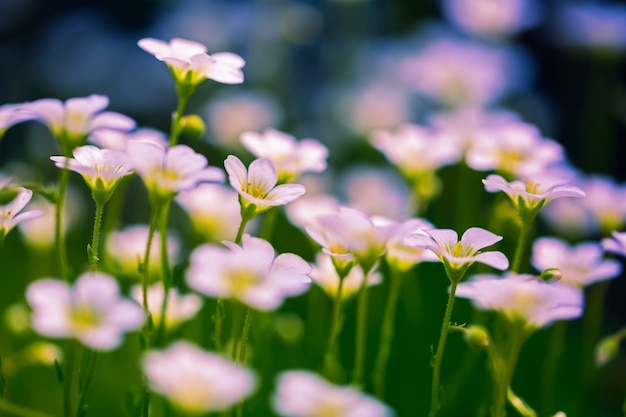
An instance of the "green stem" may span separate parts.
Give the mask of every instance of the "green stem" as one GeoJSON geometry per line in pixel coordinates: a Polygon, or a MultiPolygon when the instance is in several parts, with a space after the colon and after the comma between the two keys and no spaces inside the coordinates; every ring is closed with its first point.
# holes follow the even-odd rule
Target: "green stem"
{"type": "Polygon", "coordinates": [[[543,414],[548,415],[553,405],[554,399],[555,386],[556,377],[559,361],[563,353],[566,334],[568,325],[568,321],[560,321],[555,323],[551,330],[546,354],[544,358],[541,381],[542,405],[543,414]]]}
{"type": "MultiPolygon", "coordinates": [[[[253,314],[253,309],[249,307],[246,310],[246,312],[241,337],[240,336],[239,352],[237,360],[237,363],[242,366],[245,364],[247,344],[249,333],[251,327],[253,314]]],[[[244,401],[242,400],[237,404],[236,411],[236,417],[243,417],[243,405],[244,401]]]]}
{"type": "Polygon", "coordinates": [[[58,193],[56,202],[55,223],[55,240],[59,273],[62,280],[69,282],[67,251],[65,240],[65,236],[63,224],[63,217],[65,202],[66,192],[68,185],[70,172],[67,168],[67,161],[65,166],[60,172],[58,193]]]}
{"type": "Polygon", "coordinates": [[[237,245],[241,244],[241,243],[245,228],[247,224],[250,219],[246,217],[245,217],[242,212],[242,219],[240,223],[234,243],[239,244],[237,245]]]}
{"type": "Polygon", "coordinates": [[[93,378],[95,371],[98,353],[97,351],[91,351],[89,354],[87,369],[85,374],[85,378],[79,393],[78,402],[77,414],[81,414],[80,413],[85,407],[86,395],[93,378]]]}
{"type": "Polygon", "coordinates": [[[434,357],[432,381],[431,382],[431,400],[430,404],[429,417],[435,417],[440,407],[440,374],[442,361],[449,328],[450,321],[454,304],[456,288],[460,279],[459,278],[449,276],[451,283],[448,299],[443,319],[436,353],[434,357]]]}
{"type": "Polygon", "coordinates": [[[172,120],[172,124],[170,134],[170,139],[169,143],[170,147],[175,146],[178,142],[179,137],[181,132],[181,128],[180,123],[185,111],[185,110],[189,97],[190,96],[179,93],[179,99],[176,111],[173,115],[172,120]]]}
{"type": "Polygon", "coordinates": [[[22,417],[53,417],[53,416],[44,412],[29,409],[9,402],[3,399],[0,399],[0,409],[9,413],[15,416],[22,417]]]}
{"type": "Polygon", "coordinates": [[[357,301],[356,335],[355,348],[354,372],[352,384],[358,387],[362,385],[364,377],[364,364],[366,344],[367,322],[367,285],[370,269],[366,270],[364,268],[363,277],[364,277],[359,289],[357,301]]]}
{"type": "Polygon", "coordinates": [[[268,210],[264,215],[263,220],[259,234],[259,237],[269,241],[273,237],[274,226],[276,222],[277,214],[278,212],[276,208],[268,210]]]}
{"type": "Polygon", "coordinates": [[[96,209],[94,221],[94,225],[90,250],[89,256],[90,268],[90,272],[92,273],[96,272],[99,259],[99,245],[100,231],[102,222],[102,218],[104,207],[104,203],[96,202],[96,209]]]}
{"type": "Polygon", "coordinates": [[[517,244],[514,255],[514,259],[509,272],[518,273],[520,270],[522,259],[529,236],[532,222],[533,219],[522,216],[521,219],[521,224],[517,244]]]}
{"type": "Polygon", "coordinates": [[[214,339],[215,348],[216,352],[220,353],[224,352],[224,347],[222,341],[222,333],[224,314],[224,304],[222,299],[218,298],[216,302],[216,312],[214,318],[214,323],[215,327],[213,341],[214,339]]]}
{"type": "Polygon", "coordinates": [[[335,351],[338,338],[341,330],[342,324],[341,314],[343,297],[342,293],[345,276],[339,276],[339,282],[335,296],[333,306],[333,311],[330,326],[329,336],[327,349],[324,360],[324,365],[323,374],[327,379],[331,379],[332,372],[335,362],[335,351]]]}
{"type": "Polygon", "coordinates": [[[582,345],[585,361],[583,368],[584,383],[587,389],[586,392],[591,392],[591,387],[597,370],[593,353],[596,345],[600,337],[604,312],[604,302],[606,293],[611,281],[601,281],[590,286],[587,297],[585,311],[582,320],[582,345]]]}
{"type": "Polygon", "coordinates": [[[537,417],[537,413],[524,401],[515,394],[509,386],[507,393],[507,398],[510,404],[518,411],[521,416],[526,417],[537,417]]]}
{"type": "Polygon", "coordinates": [[[159,345],[163,344],[165,338],[166,324],[166,316],[169,291],[173,284],[169,262],[168,252],[167,229],[169,213],[169,209],[171,200],[168,200],[161,208],[159,224],[160,224],[160,239],[161,261],[162,274],[163,292],[163,297],[160,309],[160,320],[157,335],[157,342],[159,345]]]}
{"type": "Polygon", "coordinates": [[[64,417],[75,417],[73,404],[74,402],[74,397],[75,359],[76,349],[79,343],[72,339],[68,339],[66,346],[65,359],[64,382],[63,401],[64,417]]]}
{"type": "Polygon", "coordinates": [[[383,399],[385,395],[385,384],[387,364],[391,349],[391,346],[394,334],[394,321],[401,286],[404,277],[399,270],[391,268],[389,292],[382,321],[379,347],[374,369],[373,379],[376,395],[379,399],[383,399]]]}

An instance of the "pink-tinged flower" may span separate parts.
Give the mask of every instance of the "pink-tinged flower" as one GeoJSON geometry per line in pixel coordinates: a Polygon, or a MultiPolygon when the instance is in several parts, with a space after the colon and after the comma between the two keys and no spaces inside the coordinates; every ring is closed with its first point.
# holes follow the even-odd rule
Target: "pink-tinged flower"
{"type": "Polygon", "coordinates": [[[621,229],[626,223],[626,183],[617,183],[613,178],[597,175],[589,177],[581,183],[581,187],[586,193],[588,197],[581,201],[586,211],[588,211],[600,232],[608,234],[610,231],[621,229]]]}
{"type": "Polygon", "coordinates": [[[78,278],[72,287],[58,279],[40,279],[29,285],[26,291],[26,299],[33,310],[32,325],[35,331],[45,336],[56,338],[75,338],[85,345],[97,350],[113,350],[121,344],[123,334],[137,329],[143,324],[145,318],[142,308],[135,302],[120,296],[118,284],[114,278],[102,273],[85,273],[78,278]]]}
{"type": "Polygon", "coordinates": [[[561,277],[559,281],[576,286],[585,286],[595,282],[613,278],[620,274],[622,268],[620,263],[614,260],[603,260],[603,251],[601,245],[595,242],[583,242],[573,246],[562,240],[553,238],[540,238],[535,241],[532,248],[532,266],[540,271],[551,268],[559,269],[561,277]]]}
{"type": "Polygon", "coordinates": [[[7,104],[0,106],[0,140],[6,131],[12,126],[18,123],[33,119],[35,115],[31,113],[23,110],[24,104],[7,104]]]}
{"type": "Polygon", "coordinates": [[[245,78],[241,69],[246,62],[240,56],[233,53],[225,52],[208,55],[206,46],[194,41],[178,38],[173,38],[168,42],[151,38],[145,38],[138,41],[138,46],[147,52],[153,55],[159,60],[165,62],[171,70],[177,82],[186,84],[197,85],[208,79],[227,84],[241,84],[245,78]]]}
{"type": "Polygon", "coordinates": [[[308,172],[321,172],[325,170],[327,165],[328,149],[321,143],[314,139],[303,139],[299,141],[293,136],[271,128],[267,128],[261,133],[247,131],[242,134],[240,139],[245,148],[258,158],[267,158],[272,161],[277,171],[279,184],[293,181],[303,173],[308,172]]]}
{"type": "Polygon", "coordinates": [[[480,250],[501,241],[502,237],[484,229],[473,227],[466,230],[459,241],[458,234],[452,229],[427,229],[415,234],[410,235],[404,240],[407,245],[431,250],[441,261],[447,270],[463,271],[476,261],[500,270],[508,269],[509,264],[508,260],[502,252],[496,251],[484,251],[480,250]]]}
{"type": "Polygon", "coordinates": [[[341,268],[350,268],[354,260],[365,270],[370,271],[384,254],[386,242],[393,231],[393,226],[387,225],[383,226],[377,225],[365,214],[355,209],[347,207],[340,207],[338,212],[317,217],[312,225],[307,225],[305,229],[309,236],[322,247],[322,251],[334,258],[335,265],[341,268]]]}
{"type": "Polygon", "coordinates": [[[244,235],[241,246],[225,241],[226,247],[209,244],[198,246],[191,254],[190,265],[186,275],[186,281],[189,287],[205,295],[217,298],[234,298],[255,309],[268,311],[277,309],[286,297],[298,295],[306,291],[311,283],[308,275],[311,271],[311,266],[299,256],[289,253],[276,256],[272,244],[262,239],[244,235]]]}
{"type": "Polygon", "coordinates": [[[626,232],[620,232],[614,231],[611,238],[604,238],[601,243],[602,247],[605,251],[611,252],[626,257],[626,232]]]}
{"type": "Polygon", "coordinates": [[[223,172],[215,167],[209,167],[206,157],[196,152],[191,148],[185,145],[177,145],[169,148],[160,146],[153,143],[142,141],[130,141],[127,145],[127,152],[130,164],[135,171],[142,179],[152,198],[159,200],[171,198],[181,191],[189,190],[204,182],[221,182],[224,178],[223,172]]]}
{"type": "Polygon", "coordinates": [[[33,210],[20,213],[24,207],[28,204],[32,197],[33,192],[31,190],[21,187],[16,187],[16,194],[7,204],[0,204],[0,245],[3,243],[5,238],[8,234],[16,225],[41,216],[43,215],[43,211],[39,210],[33,210]]]}
{"type": "MultiPolygon", "coordinates": [[[[176,288],[172,288],[168,290],[167,303],[167,309],[165,315],[165,326],[169,329],[173,329],[183,322],[192,319],[202,307],[203,301],[201,297],[195,294],[180,294],[176,288]]],[[[164,291],[162,283],[158,282],[147,288],[147,304],[154,323],[160,323],[162,319],[161,314],[161,309],[163,301],[163,295],[164,291]]],[[[131,297],[140,304],[143,304],[143,298],[142,287],[139,285],[134,285],[131,289],[131,297]]]]}
{"type": "Polygon", "coordinates": [[[488,192],[497,192],[502,191],[507,194],[516,208],[521,214],[528,213],[535,213],[549,202],[557,198],[572,197],[584,197],[586,193],[577,186],[570,184],[565,180],[548,176],[534,176],[534,179],[527,182],[516,180],[509,182],[505,180],[502,176],[495,174],[491,174],[487,178],[482,180],[488,192]]]}
{"type": "Polygon", "coordinates": [[[459,284],[456,290],[456,296],[471,299],[476,307],[480,309],[497,311],[514,321],[520,321],[531,330],[547,326],[555,321],[562,320],[575,319],[582,314],[584,302],[582,289],[564,283],[556,282],[544,282],[531,275],[519,274],[510,274],[503,278],[493,275],[477,275],[470,281],[459,284]]]}
{"type": "Polygon", "coordinates": [[[217,354],[205,351],[187,341],[176,341],[164,350],[151,350],[144,354],[142,360],[142,368],[148,379],[150,389],[166,398],[179,410],[187,414],[203,414],[208,412],[226,410],[241,401],[252,393],[256,387],[256,379],[252,371],[229,360],[217,354]]]}
{"type": "Polygon", "coordinates": [[[57,167],[62,169],[66,168],[80,174],[91,189],[93,193],[94,197],[97,201],[106,202],[110,197],[123,177],[133,173],[129,165],[126,152],[117,150],[101,149],[91,145],[76,147],[73,151],[74,158],[68,158],[61,156],[54,156],[50,158],[54,162],[57,167]]]}
{"type": "Polygon", "coordinates": [[[271,160],[267,158],[262,158],[254,160],[247,169],[240,159],[233,155],[229,155],[225,160],[224,165],[229,177],[230,185],[239,193],[242,212],[252,211],[251,216],[267,210],[273,207],[287,204],[296,199],[305,193],[304,187],[299,184],[286,184],[276,185],[278,180],[278,175],[275,167],[271,160]]]}
{"type": "Polygon", "coordinates": [[[433,229],[433,225],[429,222],[420,218],[412,218],[399,223],[394,227],[393,232],[387,241],[386,248],[385,258],[389,266],[399,271],[407,271],[415,265],[422,262],[438,261],[437,256],[430,250],[413,246],[406,243],[406,238],[421,231],[433,229]]]}
{"type": "Polygon", "coordinates": [[[127,132],[109,129],[100,129],[93,132],[89,136],[88,141],[102,148],[120,150],[125,150],[128,142],[131,141],[137,141],[152,142],[163,147],[167,147],[169,143],[169,140],[164,133],[158,130],[149,128],[141,128],[131,132],[127,132]]]}
{"type": "MultiPolygon", "coordinates": [[[[313,282],[321,288],[333,299],[335,299],[339,286],[340,278],[331,257],[323,253],[318,253],[316,257],[316,262],[310,275],[313,282]]],[[[359,265],[355,265],[343,279],[341,294],[344,300],[356,294],[361,287],[365,278],[363,270],[359,265]]],[[[375,271],[368,273],[366,286],[379,285],[382,281],[382,275],[375,271]]]]}
{"type": "Polygon", "coordinates": [[[466,155],[467,164],[472,168],[478,171],[486,171],[493,170],[519,178],[524,178],[545,172],[551,166],[563,162],[564,158],[564,151],[560,144],[550,139],[543,138],[535,126],[521,122],[511,122],[498,125],[491,129],[482,129],[475,137],[466,155]]]}
{"type": "MultiPolygon", "coordinates": [[[[305,226],[314,224],[315,220],[319,216],[338,212],[340,206],[341,206],[337,198],[328,194],[322,194],[310,196],[308,192],[305,196],[295,201],[291,204],[287,206],[286,211],[289,221],[297,227],[304,228],[305,226]]],[[[309,189],[307,185],[307,190],[309,189]]]]}
{"type": "Polygon", "coordinates": [[[339,386],[326,381],[319,376],[308,371],[296,370],[283,372],[278,376],[276,390],[272,399],[273,410],[280,416],[289,417],[313,417],[322,416],[345,417],[391,417],[395,415],[392,409],[375,398],[365,394],[350,386],[339,386]]]}
{"type": "Polygon", "coordinates": [[[541,17],[541,3],[531,0],[444,0],[443,9],[447,18],[464,31],[481,36],[497,38],[513,35],[522,30],[537,24],[541,17]]]}
{"type": "Polygon", "coordinates": [[[181,192],[174,199],[188,214],[195,232],[207,242],[220,242],[224,240],[232,240],[236,235],[241,219],[240,208],[238,200],[238,195],[233,189],[221,184],[203,184],[191,190],[181,192]]]}
{"type": "Polygon", "coordinates": [[[135,121],[126,116],[116,112],[104,111],[109,103],[108,97],[101,95],[91,95],[87,97],[72,98],[64,102],[56,99],[41,99],[24,105],[24,110],[30,113],[37,119],[48,126],[53,135],[58,139],[62,146],[68,153],[74,148],[84,144],[88,135],[93,132],[100,129],[109,129],[127,131],[132,130],[136,125],[135,121]]]}

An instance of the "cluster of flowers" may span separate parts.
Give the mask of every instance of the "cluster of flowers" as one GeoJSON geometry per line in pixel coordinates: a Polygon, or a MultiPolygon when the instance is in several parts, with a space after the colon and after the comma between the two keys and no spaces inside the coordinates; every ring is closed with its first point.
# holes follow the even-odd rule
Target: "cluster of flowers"
{"type": "MultiPolygon", "coordinates": [[[[173,116],[170,137],[151,130],[137,129],[133,120],[121,114],[107,111],[108,97],[97,95],[66,100],[45,99],[0,107],[0,135],[13,125],[34,119],[47,125],[64,155],[50,158],[62,172],[58,192],[52,197],[57,206],[56,237],[61,277],[39,279],[28,286],[25,297],[32,311],[31,327],[43,337],[75,339],[94,352],[118,349],[126,332],[141,332],[145,348],[140,360],[147,386],[184,413],[219,412],[241,404],[261,383],[253,370],[245,366],[247,337],[253,311],[274,311],[288,298],[305,293],[313,281],[335,301],[323,376],[302,369],[281,372],[271,404],[278,415],[297,417],[332,416],[394,416],[394,410],[384,403],[384,389],[395,302],[390,294],[374,375],[375,397],[362,391],[368,286],[382,282],[381,263],[387,264],[396,292],[402,275],[421,262],[441,262],[450,282],[450,296],[435,354],[430,415],[434,416],[440,408],[439,374],[448,332],[459,329],[469,335],[477,329],[450,325],[454,297],[469,298],[478,309],[493,310],[510,326],[490,332],[481,328],[481,343],[487,348],[496,386],[493,403],[494,415],[499,415],[507,400],[515,404],[510,386],[517,352],[530,334],[557,321],[578,318],[584,311],[584,286],[620,275],[621,263],[603,257],[606,251],[626,256],[626,233],[617,231],[622,221],[597,221],[614,237],[572,246],[560,239],[545,237],[533,242],[531,263],[541,276],[520,273],[532,223],[547,204],[556,199],[585,197],[589,191],[577,181],[560,145],[512,113],[484,109],[504,87],[496,85],[487,96],[449,89],[451,81],[436,82],[440,72],[429,73],[428,55],[441,53],[427,49],[417,62],[407,62],[403,68],[433,90],[417,87],[458,109],[454,112],[434,115],[427,125],[405,124],[395,129],[380,129],[371,133],[371,142],[406,179],[421,214],[443,187],[436,171],[452,163],[491,173],[482,180],[486,192],[507,194],[520,224],[519,241],[512,262],[502,252],[485,250],[503,238],[478,226],[467,229],[460,238],[455,230],[438,228],[422,217],[398,218],[375,216],[326,195],[305,194],[305,186],[295,183],[304,173],[325,171],[329,150],[315,139],[298,140],[289,134],[272,129],[241,134],[241,143],[255,158],[247,167],[235,154],[224,160],[225,172],[209,165],[205,156],[177,140],[199,122],[184,112],[187,101],[207,79],[232,85],[243,82],[244,59],[232,53],[207,54],[206,46],[179,37],[168,42],[146,37],[138,45],[168,66],[175,80],[180,105],[173,116]],[[99,270],[99,224],[103,208],[127,177],[137,174],[148,191],[152,212],[150,226],[134,226],[107,235],[105,250],[117,263],[118,273],[139,276],[142,283],[130,289],[130,297],[122,295],[116,278],[99,270]],[[62,211],[69,170],[82,175],[96,203],[94,238],[88,248],[90,270],[72,280],[63,264],[62,211]],[[196,316],[203,304],[203,296],[216,299],[220,311],[226,299],[247,307],[241,338],[230,335],[231,355],[222,342],[221,313],[215,314],[215,352],[207,351],[186,340],[167,341],[166,331],[196,316]],[[290,221],[321,248],[313,265],[294,253],[277,254],[265,230],[256,238],[245,229],[260,214],[269,228],[275,208],[286,205],[290,221]],[[170,266],[180,246],[166,230],[170,202],[179,203],[207,242],[194,247],[183,279],[189,294],[173,283],[170,266]],[[338,384],[341,372],[337,351],[337,337],[341,331],[343,300],[356,295],[358,312],[352,386],[338,384]],[[483,273],[465,281],[466,271],[476,262],[504,272],[504,276],[483,273]],[[518,345],[498,346],[499,332],[508,332],[518,345]],[[227,178],[230,188],[220,185],[227,178]]],[[[42,210],[23,211],[34,192],[4,179],[0,184],[0,245],[15,226],[43,215],[42,210]]],[[[69,376],[66,410],[72,415],[83,407],[85,386],[79,387],[76,401],[69,376]]],[[[530,23],[519,21],[502,25],[521,29],[530,23]]],[[[450,13],[459,13],[452,2],[450,13]]]]}

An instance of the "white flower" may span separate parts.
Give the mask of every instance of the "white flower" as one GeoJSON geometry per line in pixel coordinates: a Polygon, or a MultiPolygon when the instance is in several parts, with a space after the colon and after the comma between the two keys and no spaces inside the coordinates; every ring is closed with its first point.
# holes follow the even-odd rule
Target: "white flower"
{"type": "Polygon", "coordinates": [[[249,306],[259,310],[273,310],[279,307],[286,297],[298,295],[306,291],[310,282],[308,275],[311,271],[311,266],[299,256],[289,253],[281,254],[276,257],[272,245],[265,240],[244,235],[241,246],[225,241],[226,247],[208,244],[197,247],[191,254],[190,265],[186,275],[186,282],[193,289],[205,295],[217,298],[234,298],[249,306]]]}
{"type": "Polygon", "coordinates": [[[221,184],[211,184],[207,183],[190,190],[181,192],[176,196],[175,200],[188,214],[195,231],[207,242],[219,242],[223,240],[232,240],[236,234],[241,218],[237,193],[230,188],[221,184]]]}
{"type": "Polygon", "coordinates": [[[220,169],[208,166],[207,158],[185,145],[178,145],[167,148],[153,143],[142,141],[130,141],[127,145],[127,152],[131,166],[142,179],[153,198],[160,199],[170,199],[180,191],[192,189],[202,182],[223,182],[224,174],[220,169]]]}
{"type": "MultiPolygon", "coordinates": [[[[202,307],[203,303],[202,298],[195,294],[189,294],[181,295],[175,287],[168,290],[167,307],[165,318],[165,325],[169,330],[177,326],[182,322],[193,318],[202,307]]],[[[158,282],[147,288],[147,299],[148,309],[155,323],[160,323],[162,319],[161,314],[161,308],[163,300],[163,284],[158,282]]],[[[142,287],[139,285],[134,285],[131,289],[131,295],[138,303],[143,305],[143,300],[142,287]]]]}
{"type": "Polygon", "coordinates": [[[503,278],[492,275],[476,275],[473,280],[459,284],[456,290],[456,296],[471,299],[476,307],[487,310],[495,310],[505,315],[512,320],[521,320],[529,328],[540,328],[548,325],[557,320],[573,319],[578,317],[582,314],[584,301],[582,289],[567,284],[556,282],[544,282],[530,275],[516,274],[510,274],[503,278]]]}
{"type": "MultiPolygon", "coordinates": [[[[313,282],[323,289],[330,297],[335,298],[338,290],[340,278],[330,256],[323,253],[318,253],[316,257],[316,262],[310,275],[313,282]]],[[[343,299],[346,299],[357,293],[361,287],[364,277],[363,269],[356,264],[343,279],[341,294],[343,299]]],[[[367,277],[367,286],[379,285],[382,281],[382,275],[375,271],[371,271],[367,277]]]]}
{"type": "Polygon", "coordinates": [[[46,124],[62,145],[69,152],[75,147],[83,144],[90,133],[100,129],[109,129],[126,131],[131,130],[136,126],[135,122],[128,117],[119,113],[104,111],[109,103],[108,97],[101,95],[91,95],[87,97],[72,98],[65,102],[55,99],[42,99],[25,104],[23,108],[39,120],[46,124]]]}
{"type": "Polygon", "coordinates": [[[165,148],[168,146],[169,140],[164,133],[158,130],[149,128],[141,128],[131,132],[127,132],[109,129],[100,129],[93,132],[89,136],[88,141],[102,148],[108,149],[125,150],[128,142],[131,141],[137,141],[152,142],[165,148]]]}
{"type": "Polygon", "coordinates": [[[41,216],[43,215],[43,211],[39,210],[33,210],[20,213],[22,209],[26,206],[31,199],[33,193],[31,190],[21,187],[16,187],[17,192],[14,198],[9,202],[0,206],[0,246],[7,235],[16,225],[41,216]]]}
{"type": "Polygon", "coordinates": [[[80,174],[91,189],[95,198],[107,201],[123,177],[133,173],[129,165],[126,152],[117,150],[105,149],[100,149],[91,145],[76,147],[73,151],[74,158],[68,158],[61,156],[54,156],[50,157],[57,167],[62,169],[66,168],[80,174]]]}
{"type": "Polygon", "coordinates": [[[118,285],[114,277],[101,273],[85,273],[79,277],[71,288],[66,282],[55,279],[41,279],[29,285],[26,291],[26,299],[33,310],[32,325],[35,331],[45,336],[57,338],[75,338],[85,345],[97,350],[113,350],[121,344],[123,333],[135,330],[143,324],[145,318],[142,308],[134,301],[120,297],[118,285]]]}
{"type": "Polygon", "coordinates": [[[251,394],[256,387],[256,380],[254,374],[246,368],[238,365],[225,358],[213,353],[204,351],[189,342],[179,341],[170,345],[167,349],[159,351],[153,350],[147,352],[142,359],[142,368],[148,379],[151,390],[162,395],[180,410],[189,413],[202,413],[225,410],[231,407],[251,394]]]}
{"type": "Polygon", "coordinates": [[[571,246],[562,240],[553,238],[540,238],[535,241],[532,248],[532,265],[541,272],[546,269],[555,268],[559,270],[562,277],[560,281],[571,285],[584,286],[603,280],[614,278],[621,272],[621,264],[614,260],[606,260],[602,259],[603,252],[601,246],[594,242],[584,242],[571,246]]]}
{"type": "Polygon", "coordinates": [[[428,229],[418,233],[409,235],[405,240],[405,244],[410,246],[419,247],[431,250],[443,263],[446,269],[461,270],[476,262],[482,263],[497,269],[504,270],[509,266],[508,260],[502,252],[496,251],[488,251],[484,252],[480,250],[501,241],[502,237],[484,229],[473,227],[466,230],[459,241],[458,234],[452,229],[428,229]]]}
{"type": "Polygon", "coordinates": [[[423,262],[438,261],[437,256],[430,250],[406,244],[407,237],[423,230],[433,229],[433,225],[427,221],[419,218],[412,218],[397,224],[386,244],[386,250],[385,257],[389,265],[401,271],[406,271],[418,263],[423,262]]]}
{"type": "Polygon", "coordinates": [[[374,398],[361,392],[350,386],[340,386],[329,383],[317,375],[307,371],[295,370],[281,373],[278,377],[276,390],[272,400],[273,408],[278,415],[286,417],[387,417],[394,416],[394,412],[386,405],[374,398]]]}
{"type": "Polygon", "coordinates": [[[0,139],[2,138],[7,129],[8,129],[15,124],[25,121],[33,119],[35,115],[23,109],[24,104],[5,104],[0,107],[0,139]]]}
{"type": "Polygon", "coordinates": [[[294,136],[268,127],[261,134],[250,131],[242,133],[240,140],[246,149],[258,158],[267,158],[272,161],[277,171],[279,183],[291,182],[304,172],[320,172],[326,169],[327,163],[328,149],[318,141],[313,139],[304,139],[298,142],[294,136]]]}
{"type": "Polygon", "coordinates": [[[271,160],[264,158],[254,160],[247,169],[238,157],[230,154],[225,160],[224,165],[229,177],[230,185],[240,194],[240,202],[243,210],[253,210],[253,215],[267,210],[272,207],[284,205],[296,199],[305,193],[304,187],[299,184],[283,184],[276,186],[278,180],[278,176],[275,168],[271,160]]]}
{"type": "Polygon", "coordinates": [[[245,65],[245,61],[238,55],[229,52],[215,53],[211,55],[206,54],[207,49],[204,45],[194,41],[178,38],[174,38],[167,42],[151,38],[145,38],[138,41],[138,46],[147,52],[153,55],[159,60],[165,62],[172,71],[177,82],[182,82],[196,85],[205,80],[209,79],[228,84],[238,84],[243,82],[244,77],[241,68],[245,65]]]}

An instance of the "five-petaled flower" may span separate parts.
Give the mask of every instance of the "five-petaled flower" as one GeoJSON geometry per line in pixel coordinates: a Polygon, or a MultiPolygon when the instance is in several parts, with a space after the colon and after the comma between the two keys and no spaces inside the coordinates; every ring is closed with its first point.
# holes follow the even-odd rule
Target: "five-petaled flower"
{"type": "Polygon", "coordinates": [[[84,345],[97,350],[113,350],[121,344],[123,333],[138,329],[144,322],[145,318],[142,308],[134,301],[120,296],[117,281],[112,277],[103,273],[85,273],[79,277],[71,288],[65,281],[48,278],[38,280],[28,286],[26,293],[26,299],[33,310],[32,325],[35,331],[45,336],[57,338],[75,338],[84,345]]]}
{"type": "Polygon", "coordinates": [[[207,48],[203,44],[186,39],[174,38],[168,42],[151,38],[144,38],[138,41],[138,46],[147,52],[153,55],[159,60],[165,62],[172,72],[180,92],[185,96],[189,96],[196,86],[208,79],[227,84],[239,84],[243,82],[244,78],[241,68],[245,65],[245,61],[237,54],[226,52],[207,54],[207,48]]]}
{"type": "Polygon", "coordinates": [[[456,290],[456,296],[471,299],[476,307],[486,310],[494,310],[500,312],[512,321],[521,321],[528,330],[537,329],[548,325],[555,321],[578,318],[582,313],[584,301],[582,289],[564,283],[556,282],[544,282],[531,275],[512,273],[503,278],[491,274],[474,276],[470,281],[459,284],[456,290]]]}
{"type": "Polygon", "coordinates": [[[152,198],[156,201],[163,201],[171,199],[180,191],[189,190],[204,182],[223,182],[224,175],[222,171],[215,167],[209,167],[206,157],[196,152],[191,148],[185,145],[178,145],[167,148],[150,142],[140,141],[130,141],[127,145],[127,152],[131,166],[142,179],[152,198]]]}
{"type": "Polygon", "coordinates": [[[267,158],[254,159],[247,170],[240,159],[233,155],[229,155],[225,160],[224,165],[229,177],[230,185],[239,193],[242,217],[249,219],[262,212],[276,206],[284,205],[296,199],[305,193],[305,187],[299,184],[285,184],[277,185],[278,177],[276,169],[271,160],[267,158]]]}
{"type": "MultiPolygon", "coordinates": [[[[33,193],[31,190],[21,187],[17,187],[16,193],[8,203],[4,204],[0,203],[0,247],[2,244],[7,234],[18,224],[43,215],[43,211],[39,210],[33,210],[20,213],[20,212],[28,203],[31,199],[33,193]]],[[[9,193],[13,194],[14,191],[9,189],[9,193]]]]}
{"type": "Polygon", "coordinates": [[[151,390],[164,396],[179,410],[193,415],[216,411],[226,410],[251,394],[256,387],[256,379],[252,371],[233,362],[217,354],[205,351],[187,341],[176,341],[164,350],[151,350],[144,354],[142,361],[142,368],[148,379],[151,390]]]}
{"type": "Polygon", "coordinates": [[[496,251],[488,251],[484,252],[480,250],[501,241],[502,237],[479,227],[473,227],[466,230],[459,241],[458,234],[452,229],[429,229],[410,235],[405,239],[405,243],[410,246],[419,247],[431,250],[442,262],[450,279],[460,279],[468,267],[475,262],[479,262],[500,270],[508,269],[509,264],[508,260],[502,252],[496,251]]]}
{"type": "Polygon", "coordinates": [[[134,129],[136,125],[135,121],[127,116],[116,112],[104,111],[109,103],[109,97],[95,94],[85,97],[72,98],[64,102],[56,99],[42,99],[29,103],[24,104],[22,108],[29,113],[36,119],[47,125],[52,133],[58,140],[64,155],[69,156],[75,147],[83,145],[91,132],[101,129],[109,129],[127,131],[134,129]]]}
{"type": "Polygon", "coordinates": [[[190,266],[186,274],[186,281],[191,288],[203,294],[217,298],[234,298],[253,308],[266,311],[278,308],[286,297],[298,295],[309,289],[310,279],[308,275],[313,268],[298,255],[286,253],[275,256],[274,249],[270,243],[262,239],[244,235],[240,246],[228,241],[222,242],[226,247],[210,244],[201,245],[191,253],[190,266]]]}
{"type": "Polygon", "coordinates": [[[242,133],[240,140],[247,150],[258,158],[269,158],[273,163],[277,171],[279,184],[293,181],[301,174],[307,172],[320,172],[325,170],[327,165],[326,161],[328,154],[328,149],[318,141],[313,139],[304,139],[298,142],[294,136],[274,129],[269,128],[264,130],[261,134],[250,131],[242,133]]]}
{"type": "Polygon", "coordinates": [[[66,168],[81,174],[88,185],[91,188],[94,199],[101,203],[107,202],[123,177],[132,173],[128,160],[126,152],[118,150],[104,149],[100,149],[91,145],[86,145],[74,149],[73,154],[75,158],[68,158],[61,156],[54,156],[50,158],[60,168],[66,168]]]}
{"type": "Polygon", "coordinates": [[[361,392],[354,387],[336,385],[326,381],[319,376],[311,372],[302,370],[293,370],[281,373],[278,378],[276,391],[272,399],[272,405],[278,415],[288,417],[315,417],[319,416],[346,417],[390,417],[394,415],[393,410],[375,398],[361,392]]]}
{"type": "Polygon", "coordinates": [[[577,186],[570,184],[565,180],[548,176],[536,176],[532,179],[526,182],[518,180],[508,182],[501,176],[496,174],[492,174],[483,180],[485,188],[488,192],[495,192],[502,191],[506,193],[522,217],[533,216],[544,206],[552,200],[565,197],[585,197],[585,192],[577,186]]]}

